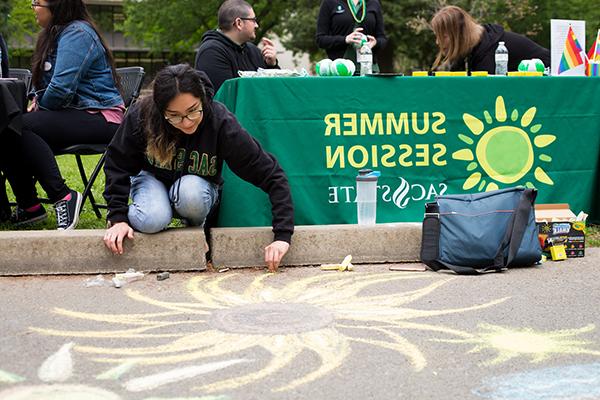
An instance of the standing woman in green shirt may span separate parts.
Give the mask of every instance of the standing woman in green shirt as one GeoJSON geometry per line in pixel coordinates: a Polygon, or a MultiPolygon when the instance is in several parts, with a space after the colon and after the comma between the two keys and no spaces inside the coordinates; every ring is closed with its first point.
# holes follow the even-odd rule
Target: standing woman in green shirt
{"type": "Polygon", "coordinates": [[[356,50],[355,45],[359,45],[363,34],[367,36],[368,44],[373,52],[373,71],[378,73],[377,55],[386,45],[388,40],[384,31],[384,23],[381,5],[379,0],[322,0],[317,23],[316,43],[319,47],[325,50],[330,59],[342,58],[351,59],[356,63],[356,50]]]}

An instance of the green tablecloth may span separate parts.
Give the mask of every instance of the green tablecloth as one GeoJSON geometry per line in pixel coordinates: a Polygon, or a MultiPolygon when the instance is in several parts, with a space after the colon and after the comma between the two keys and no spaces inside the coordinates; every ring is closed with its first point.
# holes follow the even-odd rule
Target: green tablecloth
{"type": "MultiPolygon", "coordinates": [[[[569,203],[574,212],[585,210],[595,222],[600,215],[597,211],[597,176],[600,144],[600,79],[584,77],[309,77],[305,78],[242,78],[225,82],[215,97],[235,113],[242,125],[275,155],[287,173],[292,190],[298,225],[356,223],[355,178],[359,168],[369,168],[381,171],[378,191],[377,222],[422,221],[425,203],[432,200],[436,194],[476,192],[519,185],[535,186],[539,191],[537,203],[569,203]]],[[[219,226],[268,226],[271,222],[270,206],[266,195],[227,170],[219,226]]]]}

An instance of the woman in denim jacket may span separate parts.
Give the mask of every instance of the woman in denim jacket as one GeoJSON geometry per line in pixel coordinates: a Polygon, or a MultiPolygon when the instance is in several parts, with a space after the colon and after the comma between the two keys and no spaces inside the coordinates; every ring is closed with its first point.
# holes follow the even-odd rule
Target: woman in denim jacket
{"type": "Polygon", "coordinates": [[[43,29],[39,35],[33,58],[32,77],[35,96],[29,113],[25,114],[22,135],[2,139],[7,157],[11,166],[7,174],[17,200],[18,205],[11,220],[16,226],[45,219],[47,215],[36,194],[33,177],[40,183],[55,207],[58,230],[73,229],[77,223],[82,200],[81,194],[67,187],[57,165],[53,151],[73,144],[90,143],[109,143],[123,118],[124,104],[116,85],[117,79],[112,55],[98,31],[82,0],[32,0],[32,6],[38,23],[43,29]]]}

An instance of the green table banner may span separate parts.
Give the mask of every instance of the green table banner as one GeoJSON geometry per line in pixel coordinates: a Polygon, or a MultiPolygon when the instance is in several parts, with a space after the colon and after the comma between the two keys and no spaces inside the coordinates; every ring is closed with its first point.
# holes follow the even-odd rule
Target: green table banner
{"type": "MultiPolygon", "coordinates": [[[[377,222],[422,222],[425,203],[442,194],[473,193],[521,185],[539,189],[537,203],[569,203],[575,213],[582,210],[589,213],[593,222],[598,220],[598,166],[600,143],[600,79],[585,77],[307,77],[303,78],[243,78],[227,81],[216,95],[237,117],[243,126],[277,157],[289,178],[295,207],[295,220],[297,225],[356,223],[355,179],[359,169],[366,168],[382,171],[378,183],[377,222]]],[[[224,174],[225,183],[219,222],[219,226],[269,226],[271,222],[270,203],[264,193],[226,170],[224,174]]]]}

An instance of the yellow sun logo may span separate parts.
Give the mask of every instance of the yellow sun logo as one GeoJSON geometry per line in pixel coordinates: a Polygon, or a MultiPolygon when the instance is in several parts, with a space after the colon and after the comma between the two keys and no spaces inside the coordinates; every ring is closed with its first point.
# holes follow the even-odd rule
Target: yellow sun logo
{"type": "Polygon", "coordinates": [[[556,140],[556,136],[551,134],[540,134],[543,125],[534,123],[537,107],[531,107],[522,114],[515,108],[508,116],[503,96],[498,96],[496,100],[494,118],[488,110],[483,111],[483,120],[467,113],[463,114],[463,120],[472,135],[459,134],[458,138],[468,146],[453,153],[452,159],[470,162],[465,169],[472,174],[463,182],[463,190],[469,190],[476,187],[477,191],[487,191],[499,189],[499,184],[512,185],[523,185],[527,187],[536,187],[531,179],[530,171],[534,169],[533,176],[537,182],[549,185],[555,184],[541,165],[552,162],[552,157],[546,154],[537,155],[535,150],[547,147],[556,140]]]}

